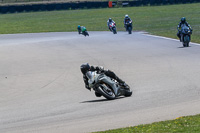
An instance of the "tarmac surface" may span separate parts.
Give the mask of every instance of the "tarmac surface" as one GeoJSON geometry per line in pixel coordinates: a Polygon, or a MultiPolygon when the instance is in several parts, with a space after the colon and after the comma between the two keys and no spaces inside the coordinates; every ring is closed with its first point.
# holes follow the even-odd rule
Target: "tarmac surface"
{"type": "Polygon", "coordinates": [[[191,47],[183,48],[181,42],[176,40],[147,35],[141,32],[134,32],[130,35],[126,32],[119,32],[115,35],[110,32],[89,32],[90,36],[86,37],[77,34],[77,32],[63,32],[59,33],[48,33],[18,34],[0,35],[0,133],[82,133],[105,130],[137,125],[172,119],[182,116],[200,114],[200,45],[191,43],[191,47]],[[84,84],[80,70],[80,65],[86,62],[95,65],[104,66],[105,69],[109,69],[113,71],[129,85],[133,91],[133,96],[126,98],[122,97],[118,99],[109,101],[102,97],[95,97],[94,91],[90,91],[84,88],[84,84]]]}

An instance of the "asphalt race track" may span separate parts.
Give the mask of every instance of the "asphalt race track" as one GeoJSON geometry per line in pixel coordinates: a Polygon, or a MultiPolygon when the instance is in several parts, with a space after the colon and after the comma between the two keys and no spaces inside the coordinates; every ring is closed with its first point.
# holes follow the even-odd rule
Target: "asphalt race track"
{"type": "Polygon", "coordinates": [[[4,35],[0,35],[0,133],[81,133],[105,130],[142,124],[165,120],[174,119],[181,116],[200,114],[200,45],[191,43],[191,47],[183,48],[181,43],[176,40],[151,36],[145,34],[141,32],[134,32],[130,35],[126,32],[118,32],[117,36],[109,32],[89,32],[90,36],[86,37],[77,34],[77,32],[64,32],[60,33],[17,34],[4,35]],[[100,65],[113,71],[130,85],[133,91],[132,97],[118,99],[109,101],[102,97],[98,98],[94,96],[94,91],[89,91],[85,89],[80,70],[80,65],[86,62],[95,65],[100,65]]]}

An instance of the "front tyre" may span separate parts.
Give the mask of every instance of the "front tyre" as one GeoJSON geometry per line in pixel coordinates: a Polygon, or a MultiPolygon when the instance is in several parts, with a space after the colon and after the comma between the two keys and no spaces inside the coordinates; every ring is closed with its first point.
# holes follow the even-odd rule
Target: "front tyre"
{"type": "Polygon", "coordinates": [[[106,99],[111,100],[115,99],[116,97],[114,93],[110,87],[105,84],[100,84],[98,88],[97,89],[98,92],[106,98],[106,99]]]}
{"type": "Polygon", "coordinates": [[[132,29],[129,25],[128,30],[129,34],[132,34],[132,29]]]}
{"type": "Polygon", "coordinates": [[[183,46],[185,47],[189,47],[190,37],[189,35],[185,35],[184,37],[183,35],[183,46]]]}
{"type": "Polygon", "coordinates": [[[84,31],[83,34],[85,37],[90,35],[88,33],[87,31],[86,31],[84,31]]]}
{"type": "Polygon", "coordinates": [[[113,34],[117,34],[116,28],[113,28],[113,34]]]}

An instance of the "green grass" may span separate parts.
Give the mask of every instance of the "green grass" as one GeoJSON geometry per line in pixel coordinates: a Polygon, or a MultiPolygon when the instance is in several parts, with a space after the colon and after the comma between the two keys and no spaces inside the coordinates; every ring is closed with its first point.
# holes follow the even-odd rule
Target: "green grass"
{"type": "Polygon", "coordinates": [[[123,128],[112,130],[105,131],[101,132],[95,132],[98,133],[182,133],[180,132],[189,133],[200,133],[200,115],[195,115],[197,116],[190,116],[177,118],[173,120],[158,122],[151,124],[141,125],[133,127],[123,128]]]}
{"type": "MultiPolygon", "coordinates": [[[[52,2],[64,2],[79,1],[100,1],[98,0],[0,0],[0,4],[2,4],[9,3],[7,4],[12,3],[12,4],[21,3],[25,3],[23,4],[27,3],[36,2],[42,3],[41,2],[45,3],[49,2],[47,3],[52,2]]],[[[100,0],[103,1],[109,1],[107,0],[100,0]]]]}
{"type": "Polygon", "coordinates": [[[118,31],[120,30],[124,30],[123,23],[124,15],[127,14],[132,18],[133,22],[133,30],[138,31],[146,31],[152,34],[164,36],[173,38],[177,38],[176,35],[177,31],[176,28],[180,20],[180,18],[184,16],[192,27],[193,29],[192,42],[200,43],[200,3],[194,3],[192,4],[166,5],[167,6],[150,6],[138,7],[116,8],[90,9],[74,10],[59,11],[43,12],[19,13],[11,14],[1,14],[0,17],[1,22],[0,29],[1,34],[18,33],[22,33],[53,32],[76,31],[77,25],[84,25],[90,31],[103,31],[107,30],[106,22],[110,16],[117,24],[118,31]]]}

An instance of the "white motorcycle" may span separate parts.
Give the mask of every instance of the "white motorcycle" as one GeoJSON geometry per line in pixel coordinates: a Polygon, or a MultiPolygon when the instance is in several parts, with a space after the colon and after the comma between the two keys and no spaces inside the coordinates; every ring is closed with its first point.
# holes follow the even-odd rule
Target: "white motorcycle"
{"type": "Polygon", "coordinates": [[[117,34],[116,25],[115,23],[111,22],[109,25],[109,26],[111,30],[112,33],[113,31],[113,34],[117,34]]]}
{"type": "Polygon", "coordinates": [[[106,98],[106,99],[111,100],[112,100],[120,96],[123,96],[128,97],[132,95],[132,91],[131,91],[129,86],[127,85],[126,87],[122,86],[115,80],[109,77],[102,73],[99,74],[95,71],[88,71],[86,74],[86,75],[88,79],[89,86],[91,89],[92,87],[94,91],[100,94],[106,98]]]}

